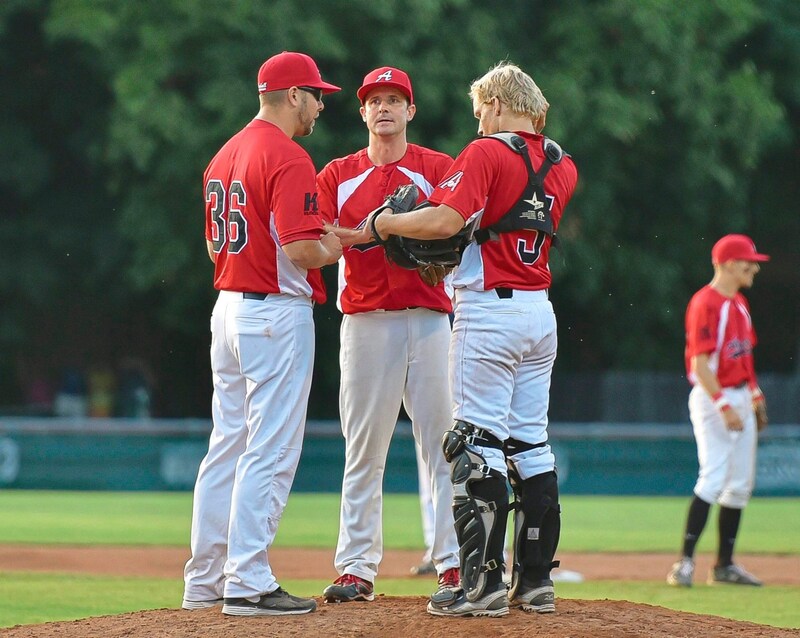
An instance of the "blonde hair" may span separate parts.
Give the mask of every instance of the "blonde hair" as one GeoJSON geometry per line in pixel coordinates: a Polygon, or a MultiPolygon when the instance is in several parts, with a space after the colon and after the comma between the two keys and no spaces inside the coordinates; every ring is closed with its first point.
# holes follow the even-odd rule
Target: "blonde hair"
{"type": "Polygon", "coordinates": [[[549,104],[532,78],[517,66],[507,61],[501,61],[480,78],[473,81],[470,87],[469,97],[480,104],[489,102],[496,97],[510,109],[516,115],[529,117],[535,123],[548,111],[549,104]]]}

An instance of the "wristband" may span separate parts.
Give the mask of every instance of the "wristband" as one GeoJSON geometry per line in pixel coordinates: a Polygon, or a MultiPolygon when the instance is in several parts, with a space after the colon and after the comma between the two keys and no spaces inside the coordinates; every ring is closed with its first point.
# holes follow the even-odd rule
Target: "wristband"
{"type": "Polygon", "coordinates": [[[724,412],[725,411],[731,409],[731,407],[724,395],[722,391],[718,391],[718,392],[712,395],[711,399],[717,409],[724,412]]]}
{"type": "Polygon", "coordinates": [[[765,398],[759,386],[756,386],[751,389],[751,398],[754,403],[761,401],[765,398]]]}

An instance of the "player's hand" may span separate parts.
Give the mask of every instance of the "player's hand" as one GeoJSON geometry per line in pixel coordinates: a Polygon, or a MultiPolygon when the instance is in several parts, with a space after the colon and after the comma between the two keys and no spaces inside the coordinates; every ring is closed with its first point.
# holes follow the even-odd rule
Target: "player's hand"
{"type": "Polygon", "coordinates": [[[762,431],[768,426],[768,417],[767,413],[766,402],[763,398],[753,403],[753,407],[755,415],[758,433],[762,431]]]}
{"type": "Polygon", "coordinates": [[[722,411],[723,418],[727,429],[731,431],[743,431],[743,423],[737,412],[733,408],[729,408],[722,411]]]}
{"type": "Polygon", "coordinates": [[[325,250],[329,253],[329,259],[328,263],[335,263],[342,256],[342,242],[335,232],[327,232],[320,237],[320,242],[325,250]]]}
{"type": "Polygon", "coordinates": [[[425,283],[430,286],[437,286],[446,277],[448,270],[445,266],[436,264],[430,264],[425,266],[420,266],[417,270],[420,276],[425,283]]]}
{"type": "Polygon", "coordinates": [[[339,238],[342,246],[347,247],[358,244],[369,243],[372,239],[369,230],[365,228],[356,229],[336,226],[326,223],[322,229],[327,233],[333,233],[339,238]]]}

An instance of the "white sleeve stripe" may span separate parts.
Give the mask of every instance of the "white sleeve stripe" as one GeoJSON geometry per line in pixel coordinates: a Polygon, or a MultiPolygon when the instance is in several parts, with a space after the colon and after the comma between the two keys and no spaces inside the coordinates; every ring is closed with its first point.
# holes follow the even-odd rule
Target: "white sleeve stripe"
{"type": "Polygon", "coordinates": [[[430,196],[434,188],[433,185],[428,182],[422,174],[413,171],[403,166],[397,166],[398,170],[407,176],[424,194],[426,198],[430,196]]]}
{"type": "Polygon", "coordinates": [[[714,351],[709,358],[709,367],[716,375],[719,367],[719,360],[724,341],[725,333],[729,317],[731,302],[726,300],[721,307],[719,321],[717,329],[718,329],[717,343],[714,351]]]}
{"type": "Polygon", "coordinates": [[[344,181],[339,184],[337,191],[337,217],[345,204],[362,183],[364,182],[374,169],[374,166],[368,169],[363,173],[357,176],[344,181]]]}

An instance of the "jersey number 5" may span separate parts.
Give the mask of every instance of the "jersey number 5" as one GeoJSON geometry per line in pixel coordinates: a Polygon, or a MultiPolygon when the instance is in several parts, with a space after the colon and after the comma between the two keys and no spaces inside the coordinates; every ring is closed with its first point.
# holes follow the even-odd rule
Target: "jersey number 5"
{"type": "Polygon", "coordinates": [[[246,206],[247,198],[243,185],[239,180],[234,180],[230,186],[230,193],[226,195],[225,185],[219,179],[212,179],[207,183],[205,191],[205,201],[210,207],[212,244],[214,253],[220,253],[227,243],[227,253],[237,254],[243,249],[247,242],[247,222],[242,209],[246,206]]]}

